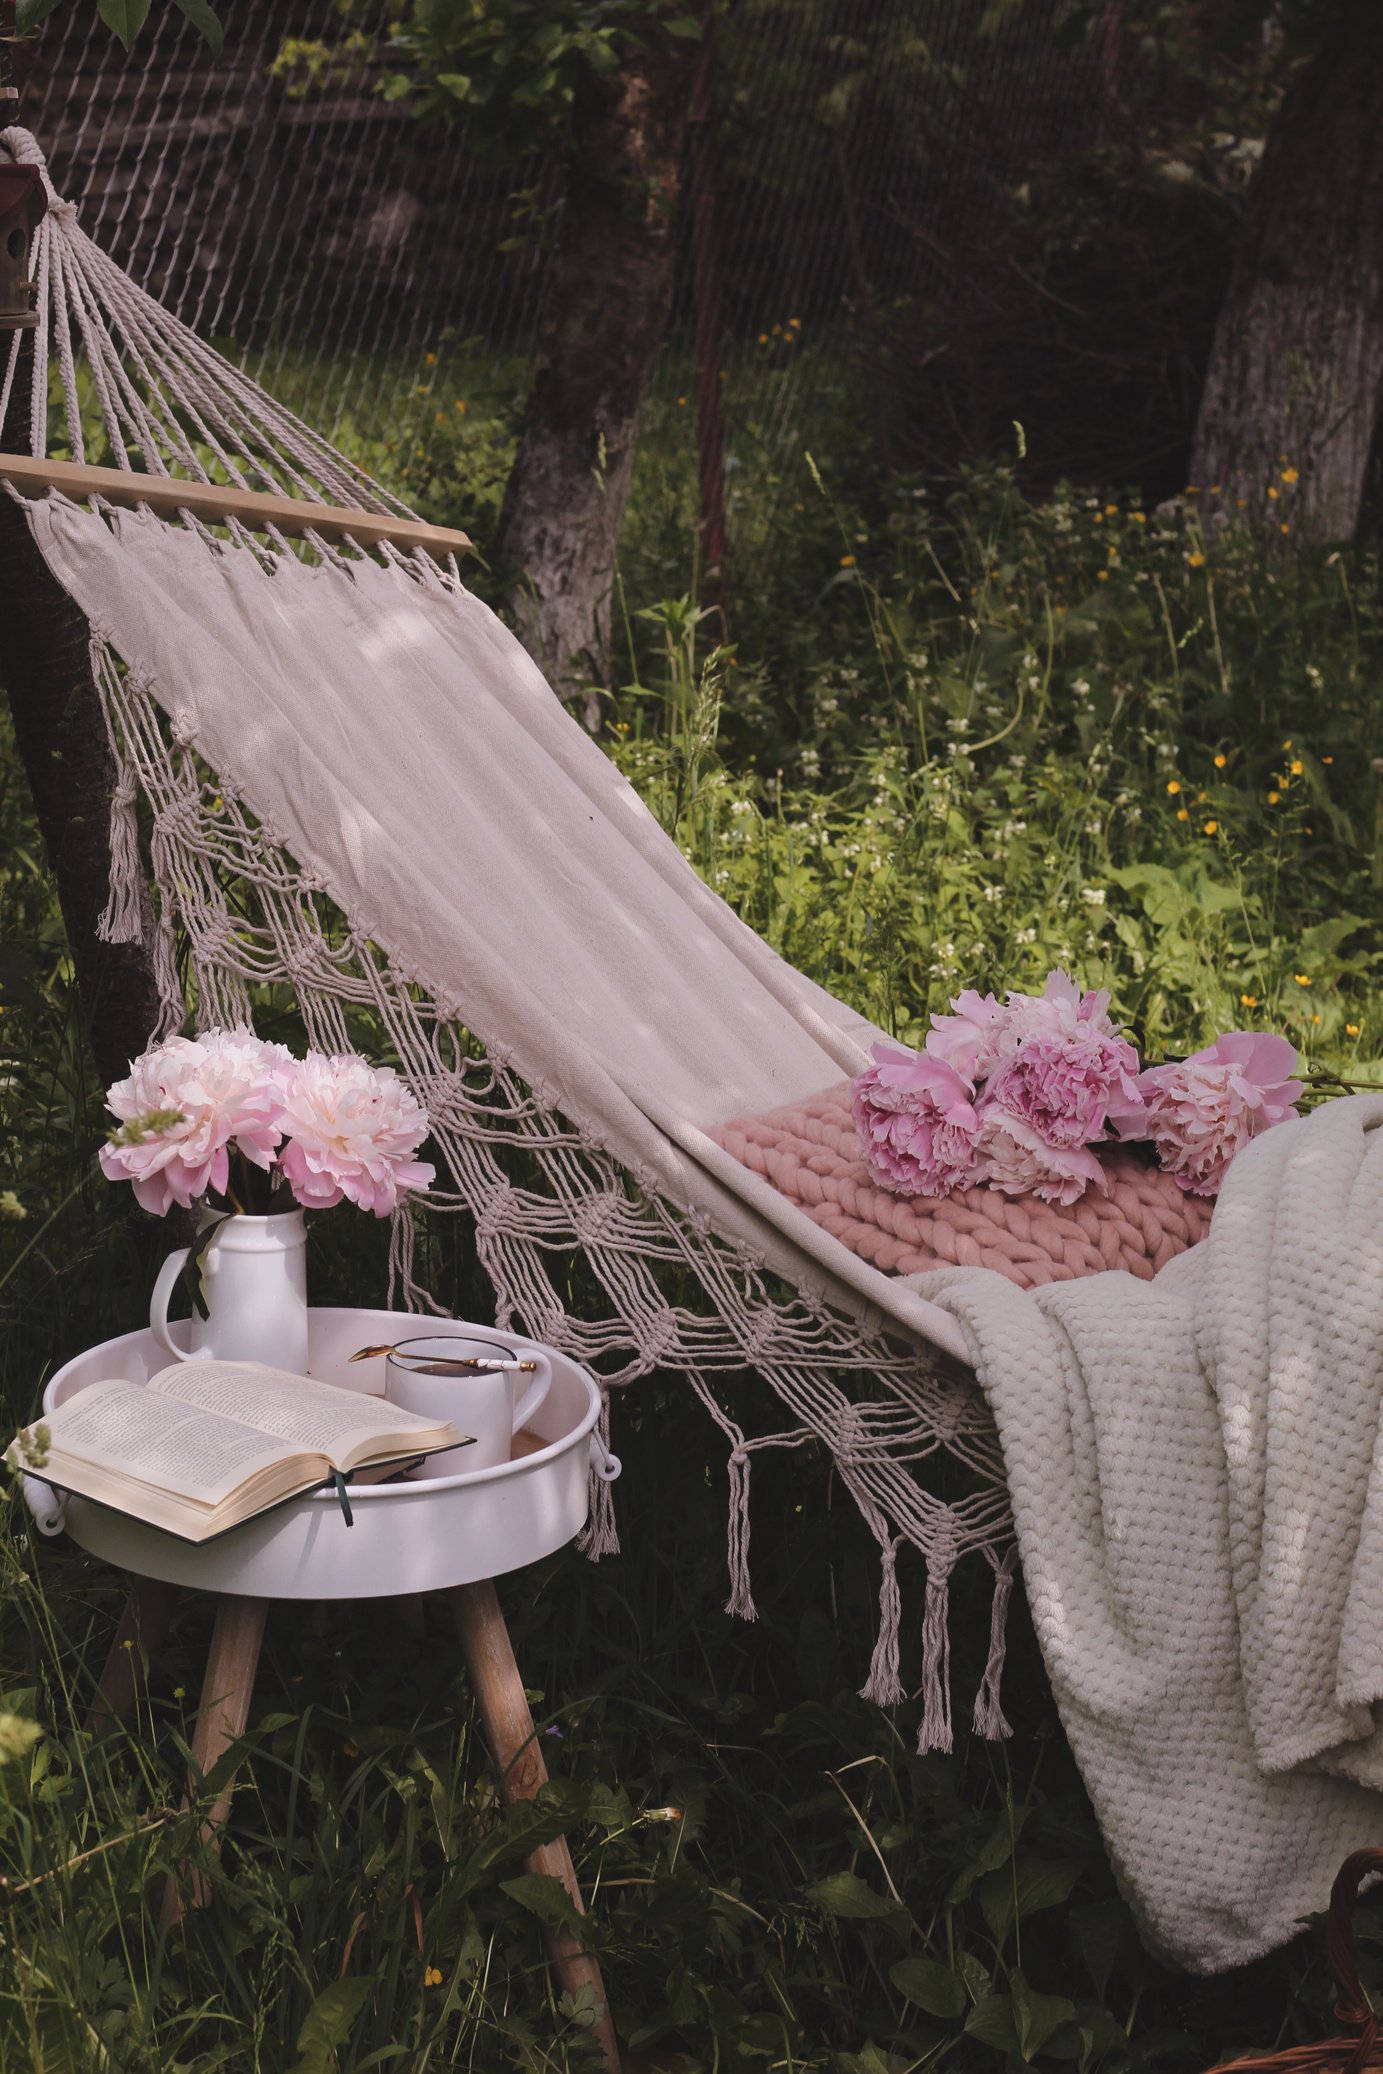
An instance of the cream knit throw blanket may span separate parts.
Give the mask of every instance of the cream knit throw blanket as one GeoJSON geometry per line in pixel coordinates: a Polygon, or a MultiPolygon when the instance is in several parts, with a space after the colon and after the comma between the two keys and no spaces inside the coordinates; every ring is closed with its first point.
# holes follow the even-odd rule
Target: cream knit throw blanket
{"type": "Polygon", "coordinates": [[[1176,1963],[1207,1973],[1247,1960],[1288,1940],[1302,1914],[1325,1907],[1332,1877],[1347,1852],[1383,1839],[1383,1736],[1377,1720],[1383,1669],[1383,1094],[1339,1100],[1262,1136],[1233,1165],[1207,1239],[1146,1282],[1115,1272],[1026,1292],[988,1269],[947,1269],[912,1278],[918,1292],[950,1309],[962,1325],[1001,1434],[1029,1600],[1055,1694],[1121,1882],[1150,1944],[1176,1963]]]}

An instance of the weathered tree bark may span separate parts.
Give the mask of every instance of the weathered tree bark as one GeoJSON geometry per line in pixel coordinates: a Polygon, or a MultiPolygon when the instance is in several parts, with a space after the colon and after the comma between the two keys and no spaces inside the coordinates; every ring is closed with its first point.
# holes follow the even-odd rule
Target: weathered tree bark
{"type": "Polygon", "coordinates": [[[1312,539],[1348,539],[1357,523],[1383,379],[1383,6],[1342,7],[1318,52],[1293,81],[1284,98],[1247,200],[1243,238],[1217,323],[1193,446],[1191,476],[1199,491],[1267,535],[1284,527],[1312,539]],[[1300,481],[1281,484],[1284,465],[1299,472],[1300,481]]]}
{"type": "Polygon", "coordinates": [[[608,667],[612,579],[645,390],[667,324],[674,282],[676,217],[696,44],[672,43],[668,49],[631,57],[617,74],[592,86],[572,156],[570,183],[540,331],[534,377],[499,527],[498,560],[507,582],[516,631],[564,698],[605,681],[608,667]]]}
{"type": "Polygon", "coordinates": [[[97,1070],[105,1084],[126,1074],[130,1060],[145,1048],[160,1011],[152,954],[155,921],[147,890],[141,896],[141,941],[108,945],[96,935],[109,890],[109,819],[117,773],[90,667],[88,622],[39,555],[21,509],[10,496],[0,493],[0,680],[8,692],[17,742],[58,893],[97,1070]]]}

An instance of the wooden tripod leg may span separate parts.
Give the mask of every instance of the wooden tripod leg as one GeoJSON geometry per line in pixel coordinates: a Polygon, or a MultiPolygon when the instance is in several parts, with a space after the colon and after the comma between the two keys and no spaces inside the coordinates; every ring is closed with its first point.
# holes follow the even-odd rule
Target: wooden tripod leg
{"type": "Polygon", "coordinates": [[[103,1738],[128,1719],[143,1688],[146,1669],[161,1648],[178,1588],[165,1581],[145,1578],[136,1581],[120,1619],[86,1719],[86,1728],[94,1737],[103,1738]]]}
{"type": "MultiPolygon", "coordinates": [[[[189,1798],[229,1746],[245,1731],[266,1619],[267,1600],[225,1594],[218,1603],[193,1742],[194,1777],[190,1783],[189,1798]]],[[[194,1872],[186,1903],[175,1878],[169,1877],[163,1900],[160,1926],[167,1930],[182,1919],[186,1906],[203,1907],[209,1898],[209,1887],[201,1872],[194,1872]]],[[[202,1840],[214,1846],[229,1811],[235,1780],[227,1779],[201,1827],[202,1840]]]]}
{"type": "MultiPolygon", "coordinates": [[[[457,1587],[449,1594],[466,1667],[506,1803],[533,1798],[548,1776],[521,1678],[493,1582],[487,1580],[457,1587]]],[[[551,1961],[564,1990],[575,1993],[587,1986],[593,1989],[599,2010],[593,2033],[601,2045],[609,2074],[620,2074],[619,2050],[598,1962],[571,1931],[554,1927],[545,1931],[551,1961]]],[[[577,1910],[584,1914],[584,1903],[566,1838],[538,1847],[525,1862],[531,1871],[559,1878],[577,1910]]]]}

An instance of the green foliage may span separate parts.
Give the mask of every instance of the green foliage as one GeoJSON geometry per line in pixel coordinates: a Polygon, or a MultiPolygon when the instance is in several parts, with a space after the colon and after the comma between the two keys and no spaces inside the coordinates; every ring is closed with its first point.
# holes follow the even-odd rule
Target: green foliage
{"type": "MultiPolygon", "coordinates": [[[[812,2074],[1196,2073],[1224,2056],[1330,2030],[1332,2000],[1319,1928],[1275,1959],[1207,1984],[1169,1978],[1140,1948],[1118,1894],[1019,1606],[1003,1691],[1013,1742],[919,1758],[912,1706],[891,1715],[860,1701],[879,1584],[873,1542],[804,1450],[755,1467],[755,1627],[724,1617],[724,1453],[684,1384],[652,1377],[619,1407],[621,1556],[593,1568],[569,1550],[505,1583],[503,1596],[555,1779],[532,1810],[504,1811],[439,1607],[423,1646],[406,1640],[389,1605],[275,1607],[212,1906],[170,1939],[157,1929],[163,1877],[179,1861],[205,1862],[196,1827],[218,1780],[178,1816],[210,1608],[187,1598],[130,1733],[97,1747],[79,1727],[121,1602],[122,1581],[62,1543],[38,1542],[15,1503],[0,1498],[0,1910],[0,2066],[149,2074],[590,2069],[589,2013],[546,1982],[540,1932],[566,1905],[523,1861],[537,1839],[569,1833],[620,2029],[646,2068],[812,2074]]],[[[809,464],[749,427],[730,477],[735,563],[727,642],[688,588],[693,492],[670,396],[644,447],[624,551],[611,750],[707,878],[808,973],[910,1037],[956,985],[1030,985],[1060,956],[1089,984],[1104,983],[1154,1053],[1235,1023],[1279,1027],[1336,1069],[1377,1052],[1383,813],[1369,746],[1380,737],[1375,554],[1275,561],[1226,533],[1204,538],[1189,494],[1161,511],[1067,489],[1029,505],[1006,467],[985,468],[928,497],[904,481],[882,496],[854,474],[856,403],[842,388],[833,453],[809,464]]],[[[8,1428],[33,1417],[43,1376],[77,1348],[138,1325],[164,1234],[95,1174],[103,1127],[53,895],[8,737],[0,741],[0,1380],[8,1428]]],[[[418,435],[360,445],[360,459],[414,496],[420,459],[436,517],[475,523],[474,464],[498,487],[512,424],[506,380],[419,397],[418,435]]],[[[384,1286],[386,1231],[342,1213],[314,1226],[314,1294],[343,1302],[384,1286]]],[[[455,1219],[424,1230],[428,1279],[459,1315],[487,1316],[490,1299],[455,1219]]],[[[960,1567],[950,1628],[958,1698],[978,1685],[989,1633],[986,1582],[960,1567]]],[[[1380,1985],[1379,1903],[1365,1908],[1365,1975],[1380,1985]]],[[[291,1035],[292,1002],[273,997],[265,1033],[291,1035]]],[[[921,1572],[903,1552],[901,1586],[915,1604],[921,1572]]]]}
{"type": "Polygon", "coordinates": [[[385,78],[384,90],[389,99],[415,97],[420,114],[464,116],[471,145],[503,163],[515,162],[538,150],[566,151],[575,119],[592,82],[610,77],[633,52],[700,37],[697,15],[660,0],[408,0],[390,39],[402,67],[385,78]]]}
{"type": "MultiPolygon", "coordinates": [[[[96,12],[105,25],[128,50],[149,16],[152,0],[95,0],[96,12]]],[[[219,55],[223,39],[223,27],[208,0],[170,0],[172,4],[190,21],[211,48],[213,55],[219,55]]],[[[18,0],[16,12],[16,33],[21,37],[34,32],[65,0],[18,0]]]]}

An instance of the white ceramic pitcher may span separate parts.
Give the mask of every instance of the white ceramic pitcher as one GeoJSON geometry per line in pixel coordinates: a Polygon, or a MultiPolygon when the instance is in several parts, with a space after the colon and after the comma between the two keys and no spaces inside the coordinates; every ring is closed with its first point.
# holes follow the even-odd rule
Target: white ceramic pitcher
{"type": "Polygon", "coordinates": [[[172,1359],[184,1361],[209,1357],[260,1362],[298,1373],[307,1372],[308,1328],[304,1214],[302,1209],[270,1216],[231,1215],[224,1217],[200,1259],[208,1318],[193,1317],[189,1348],[178,1347],[168,1331],[168,1305],[190,1249],[178,1249],[165,1260],[155,1284],[150,1305],[150,1325],[157,1343],[172,1359]]]}

